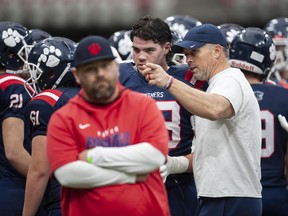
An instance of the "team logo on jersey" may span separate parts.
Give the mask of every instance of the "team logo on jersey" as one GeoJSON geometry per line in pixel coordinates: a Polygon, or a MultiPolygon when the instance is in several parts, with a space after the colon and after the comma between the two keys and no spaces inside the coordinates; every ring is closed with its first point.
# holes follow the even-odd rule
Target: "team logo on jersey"
{"type": "Polygon", "coordinates": [[[262,101],[263,99],[264,93],[260,91],[254,91],[254,94],[256,98],[258,101],[262,101]]]}
{"type": "Polygon", "coordinates": [[[13,30],[10,28],[8,29],[6,30],[8,31],[3,31],[2,35],[2,39],[3,39],[5,44],[9,47],[14,47],[19,43],[21,42],[21,35],[17,32],[19,31],[13,30]]]}
{"type": "Polygon", "coordinates": [[[111,128],[104,131],[97,131],[95,136],[88,136],[86,140],[86,149],[88,149],[93,148],[97,146],[108,147],[119,147],[126,146],[130,144],[130,133],[128,132],[120,132],[118,126],[113,127],[115,128],[111,128]]]}
{"type": "Polygon", "coordinates": [[[43,50],[43,52],[40,56],[38,60],[38,62],[42,62],[41,61],[45,63],[47,67],[56,67],[60,62],[59,56],[60,57],[62,53],[60,49],[56,48],[54,47],[56,46],[50,46],[49,48],[45,47],[43,50]]]}
{"type": "Polygon", "coordinates": [[[154,98],[163,98],[164,96],[164,92],[153,92],[151,93],[146,93],[147,96],[154,98]]]}

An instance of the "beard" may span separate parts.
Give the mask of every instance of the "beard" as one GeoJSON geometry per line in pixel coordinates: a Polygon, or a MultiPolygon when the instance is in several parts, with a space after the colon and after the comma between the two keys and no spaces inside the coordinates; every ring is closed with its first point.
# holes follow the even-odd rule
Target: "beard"
{"type": "Polygon", "coordinates": [[[109,100],[112,96],[114,94],[116,87],[116,83],[115,85],[111,85],[111,83],[106,82],[102,84],[98,84],[91,87],[89,91],[86,91],[87,95],[95,102],[100,101],[102,102],[109,101],[109,100]]]}

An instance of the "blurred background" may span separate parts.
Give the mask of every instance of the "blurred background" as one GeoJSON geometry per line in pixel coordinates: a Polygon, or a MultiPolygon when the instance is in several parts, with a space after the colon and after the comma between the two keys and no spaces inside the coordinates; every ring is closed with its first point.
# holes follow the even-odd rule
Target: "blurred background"
{"type": "Polygon", "coordinates": [[[280,17],[288,17],[288,0],[197,0],[101,0],[0,0],[0,21],[13,21],[18,22],[30,29],[35,28],[39,28],[48,32],[53,36],[60,36],[67,37],[77,42],[82,38],[88,35],[95,34],[108,37],[116,31],[123,30],[129,30],[135,21],[140,17],[144,15],[149,14],[154,17],[165,18],[172,15],[189,15],[199,20],[203,23],[211,23],[218,25],[225,23],[236,23],[244,27],[253,26],[263,28],[267,22],[273,18],[280,17]]]}

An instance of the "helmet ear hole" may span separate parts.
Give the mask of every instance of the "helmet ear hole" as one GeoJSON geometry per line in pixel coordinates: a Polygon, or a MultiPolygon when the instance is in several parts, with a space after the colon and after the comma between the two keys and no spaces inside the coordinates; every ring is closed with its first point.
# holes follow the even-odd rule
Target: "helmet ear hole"
{"type": "Polygon", "coordinates": [[[14,53],[10,50],[6,53],[8,53],[8,57],[9,59],[13,59],[15,55],[15,53],[14,53]]]}
{"type": "Polygon", "coordinates": [[[48,77],[49,79],[53,79],[55,76],[55,72],[53,71],[49,71],[48,73],[48,77]]]}

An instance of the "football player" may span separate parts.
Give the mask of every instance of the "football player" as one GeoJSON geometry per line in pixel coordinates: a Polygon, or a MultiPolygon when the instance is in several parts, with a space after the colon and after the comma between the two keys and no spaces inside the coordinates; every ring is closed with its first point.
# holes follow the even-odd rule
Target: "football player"
{"type": "Polygon", "coordinates": [[[61,215],[60,200],[60,184],[54,179],[49,180],[49,166],[46,153],[46,133],[49,120],[54,111],[63,106],[71,98],[78,93],[79,89],[76,85],[75,79],[70,69],[73,65],[73,55],[76,48],[76,43],[67,38],[59,37],[50,37],[37,43],[31,50],[29,54],[27,66],[31,75],[31,79],[28,84],[37,84],[32,86],[40,87],[34,91],[38,92],[27,105],[26,117],[31,129],[32,148],[31,163],[28,173],[26,185],[24,206],[23,211],[23,216],[34,215],[40,205],[46,210],[50,216],[57,216],[61,215]]]}
{"type": "Polygon", "coordinates": [[[159,108],[162,112],[165,118],[167,130],[170,138],[169,145],[169,154],[166,165],[161,167],[162,176],[167,190],[171,214],[172,216],[187,215],[193,215],[196,209],[197,202],[196,189],[192,172],[191,161],[192,157],[191,150],[193,135],[191,119],[191,114],[182,106],[175,99],[168,91],[169,86],[165,89],[150,85],[142,74],[147,62],[155,63],[161,65],[166,71],[177,79],[184,80],[188,69],[187,64],[183,65],[168,65],[171,55],[171,42],[172,38],[171,31],[167,23],[159,18],[153,18],[149,16],[144,16],[137,21],[133,26],[130,35],[132,43],[134,63],[124,63],[120,64],[120,81],[124,86],[128,88],[144,94],[155,99],[159,108]]]}
{"type": "Polygon", "coordinates": [[[31,87],[26,90],[24,86],[25,80],[20,77],[23,73],[24,57],[29,52],[22,47],[32,42],[28,29],[19,23],[6,21],[0,23],[0,62],[1,66],[0,79],[0,119],[1,123],[0,144],[0,188],[1,192],[0,199],[0,213],[8,216],[21,215],[23,206],[25,183],[26,177],[30,163],[30,159],[31,143],[29,137],[29,131],[25,121],[25,106],[31,99],[30,95],[34,95],[34,91],[31,87]]]}
{"type": "Polygon", "coordinates": [[[265,25],[264,30],[268,33],[270,37],[272,37],[273,41],[276,46],[276,59],[273,67],[270,74],[272,80],[277,84],[286,88],[288,88],[288,17],[279,17],[271,20],[265,25]]]}

